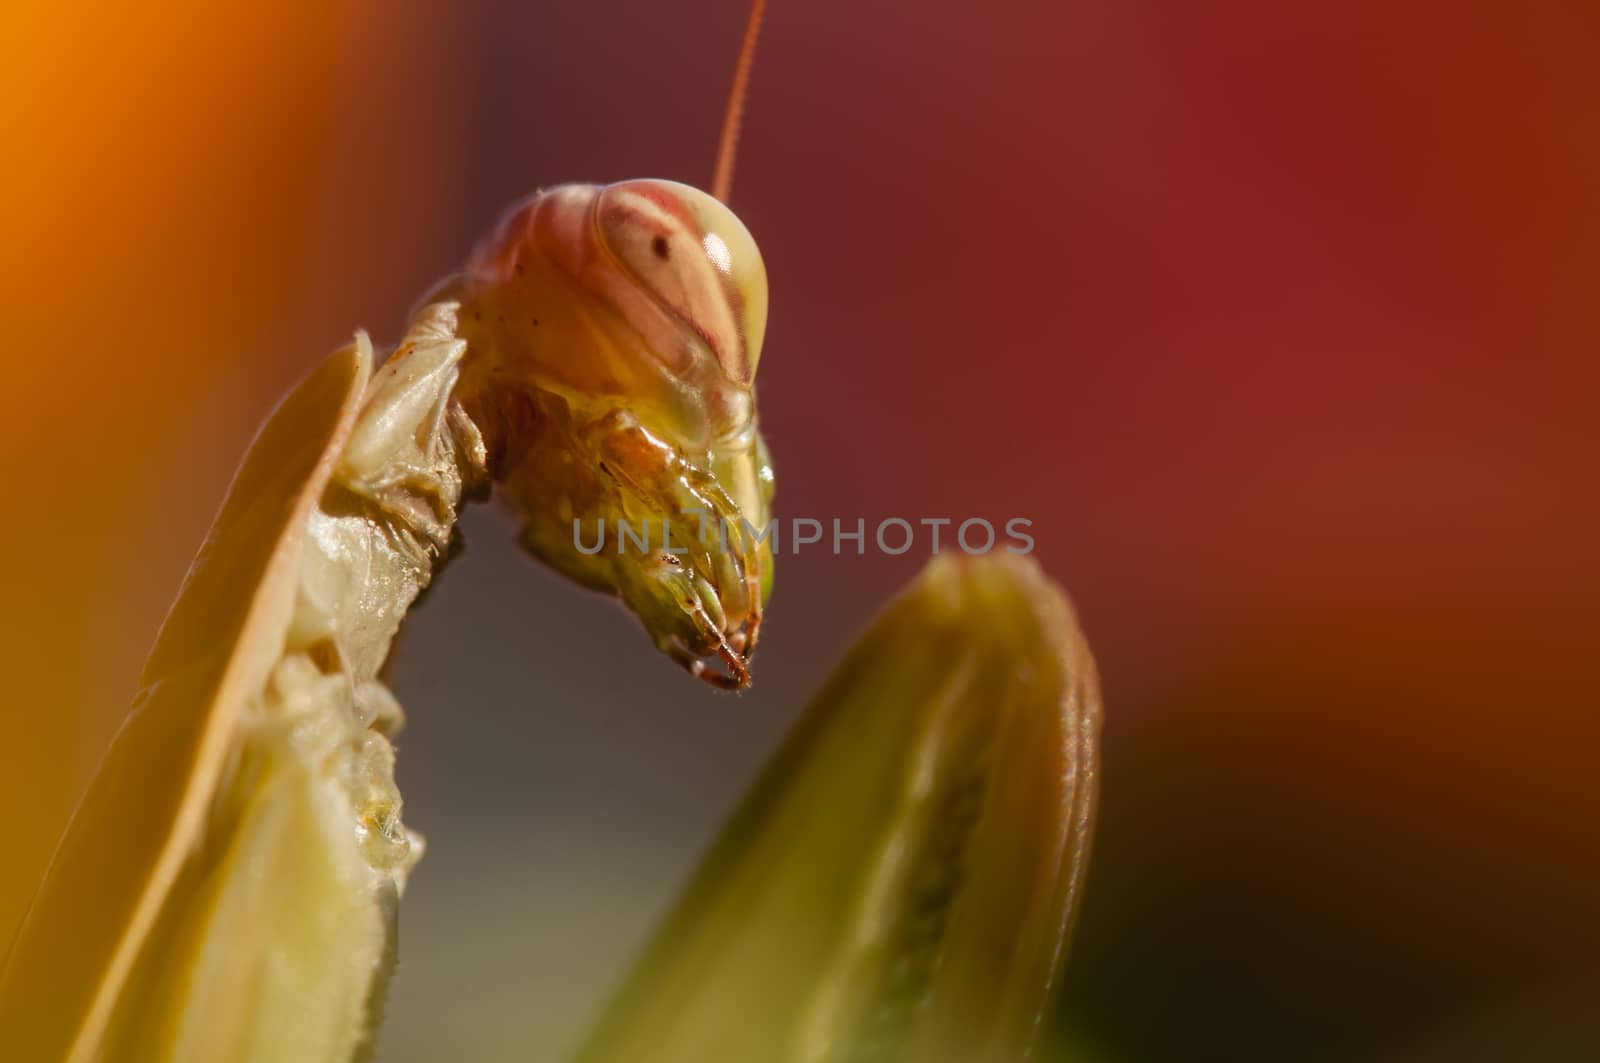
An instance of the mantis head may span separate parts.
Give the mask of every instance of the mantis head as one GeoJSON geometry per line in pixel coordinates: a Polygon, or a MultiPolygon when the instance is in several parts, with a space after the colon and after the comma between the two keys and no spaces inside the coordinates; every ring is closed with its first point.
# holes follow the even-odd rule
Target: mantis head
{"type": "Polygon", "coordinates": [[[469,348],[457,394],[488,443],[492,471],[524,522],[524,542],[537,556],[586,585],[616,592],[643,622],[657,645],[694,673],[718,685],[739,688],[748,684],[747,658],[755,646],[773,569],[767,532],[773,484],[770,460],[758,430],[753,385],[766,323],[768,286],[760,253],[745,226],[717,199],[692,187],[664,180],[634,180],[606,186],[568,184],[541,192],[512,210],[452,285],[469,348]],[[705,666],[706,657],[721,658],[724,672],[705,666]]]}
{"type": "Polygon", "coordinates": [[[728,208],[738,131],[765,0],[754,0],[736,65],[710,193],[668,180],[633,180],[610,185],[563,185],[537,194],[512,210],[442,295],[459,300],[467,351],[456,394],[487,443],[491,470],[524,520],[523,542],[536,555],[585,585],[617,593],[640,618],[657,646],[698,677],[725,688],[745,688],[772,576],[772,550],[767,536],[773,487],[772,463],[758,430],[753,386],[766,324],[768,296],[763,260],[747,229],[728,208]]]}

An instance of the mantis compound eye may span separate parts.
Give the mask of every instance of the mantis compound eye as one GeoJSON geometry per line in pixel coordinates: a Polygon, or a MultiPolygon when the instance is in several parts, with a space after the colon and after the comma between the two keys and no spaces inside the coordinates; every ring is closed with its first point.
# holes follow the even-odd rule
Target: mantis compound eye
{"type": "Polygon", "coordinates": [[[650,179],[615,183],[601,191],[594,220],[601,245],[651,296],[692,329],[708,344],[729,380],[748,387],[754,378],[766,324],[768,296],[765,267],[752,236],[731,210],[710,195],[678,182],[650,179]]]}

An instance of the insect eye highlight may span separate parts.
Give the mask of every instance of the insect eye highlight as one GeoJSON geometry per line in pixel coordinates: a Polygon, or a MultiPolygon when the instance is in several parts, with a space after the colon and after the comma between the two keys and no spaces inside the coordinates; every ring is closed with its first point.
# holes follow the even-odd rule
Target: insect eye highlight
{"type": "Polygon", "coordinates": [[[658,180],[639,180],[610,185],[602,191],[594,220],[603,245],[631,276],[710,345],[726,373],[734,382],[747,385],[753,380],[766,324],[767,288],[764,264],[752,237],[735,215],[716,199],[687,185],[658,180]]]}

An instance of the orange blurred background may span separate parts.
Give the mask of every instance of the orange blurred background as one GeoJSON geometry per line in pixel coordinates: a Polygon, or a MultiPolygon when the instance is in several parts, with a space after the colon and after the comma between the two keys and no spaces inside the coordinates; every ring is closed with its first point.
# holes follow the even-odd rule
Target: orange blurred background
{"type": "MultiPolygon", "coordinates": [[[[778,468],[780,516],[1032,518],[1041,561],[1073,591],[1103,668],[1108,708],[1102,821],[1091,887],[1062,1005],[1064,1021],[1104,1059],[1575,1059],[1600,1046],[1600,888],[1597,685],[1600,278],[1600,8],[1585,4],[1510,5],[944,2],[889,9],[776,0],[761,47],[733,203],[761,243],[774,289],[760,403],[778,468]]],[[[322,2],[245,6],[19,5],[3,42],[6,377],[6,711],[0,719],[0,807],[7,809],[0,940],[16,922],[75,798],[129,701],[140,662],[256,424],[299,375],[359,325],[392,342],[410,307],[512,200],[548,183],[658,175],[705,184],[744,5],[322,2]]],[[[404,636],[392,677],[411,713],[399,761],[410,821],[431,839],[413,884],[383,1059],[556,1057],[834,656],[926,555],[785,557],[753,694],[715,700],[675,674],[616,606],[563,585],[517,555],[503,514],[468,518],[468,548],[404,636]]]]}

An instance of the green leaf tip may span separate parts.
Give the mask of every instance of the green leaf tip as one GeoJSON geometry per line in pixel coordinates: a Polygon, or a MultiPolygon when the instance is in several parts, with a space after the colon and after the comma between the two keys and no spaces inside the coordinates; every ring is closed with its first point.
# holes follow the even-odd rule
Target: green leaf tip
{"type": "Polygon", "coordinates": [[[1066,597],[1029,558],[936,558],[852,647],[761,775],[577,1058],[587,1063],[934,1061],[1025,1060],[1038,1039],[1082,889],[1096,793],[1100,704],[1094,664],[1066,597]]]}

